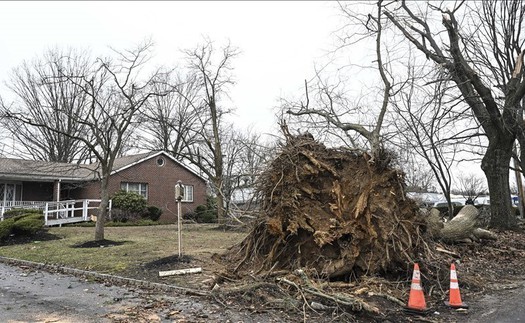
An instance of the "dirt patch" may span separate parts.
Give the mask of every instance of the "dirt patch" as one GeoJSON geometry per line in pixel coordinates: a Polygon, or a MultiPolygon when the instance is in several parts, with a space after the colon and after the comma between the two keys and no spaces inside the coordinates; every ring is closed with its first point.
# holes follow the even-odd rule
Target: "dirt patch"
{"type": "Polygon", "coordinates": [[[89,241],[73,245],[72,248],[98,248],[111,247],[121,245],[127,243],[127,241],[117,241],[102,239],[104,240],[97,240],[89,241]]]}
{"type": "Polygon", "coordinates": [[[194,258],[186,255],[182,255],[180,258],[178,255],[172,255],[174,256],[169,256],[144,264],[143,268],[150,270],[156,270],[154,271],[162,270],[168,268],[173,268],[175,264],[176,265],[183,264],[185,265],[190,263],[193,259],[194,258]]]}

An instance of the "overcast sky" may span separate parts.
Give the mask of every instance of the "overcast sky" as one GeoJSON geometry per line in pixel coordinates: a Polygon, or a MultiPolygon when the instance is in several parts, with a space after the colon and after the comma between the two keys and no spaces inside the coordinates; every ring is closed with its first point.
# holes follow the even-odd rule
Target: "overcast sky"
{"type": "Polygon", "coordinates": [[[119,49],[128,48],[151,36],[155,44],[155,61],[169,65],[177,64],[180,58],[180,50],[195,47],[206,36],[220,45],[229,41],[241,50],[241,54],[233,63],[237,83],[231,90],[232,104],[236,110],[236,122],[243,128],[250,125],[261,132],[271,132],[276,126],[273,108],[278,104],[278,97],[291,95],[300,91],[304,80],[313,76],[314,62],[323,60],[324,55],[335,43],[332,34],[339,25],[337,3],[324,1],[161,1],[58,1],[16,2],[0,1],[0,80],[4,84],[11,69],[42,54],[46,49],[57,46],[61,47],[88,48],[94,56],[102,53],[110,46],[119,49]]]}

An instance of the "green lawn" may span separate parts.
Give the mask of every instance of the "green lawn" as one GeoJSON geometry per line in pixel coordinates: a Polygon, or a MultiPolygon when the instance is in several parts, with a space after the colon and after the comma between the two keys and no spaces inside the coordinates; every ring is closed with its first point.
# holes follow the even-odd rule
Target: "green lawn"
{"type": "MultiPolygon", "coordinates": [[[[178,254],[178,238],[176,225],[156,225],[154,226],[126,227],[105,227],[105,238],[122,244],[109,247],[89,248],[74,248],[74,246],[85,242],[92,241],[94,237],[94,227],[55,227],[47,229],[49,233],[59,238],[55,240],[37,241],[23,244],[0,246],[0,256],[8,257],[44,263],[61,265],[80,269],[97,271],[102,273],[119,274],[131,271],[142,264],[162,258],[178,254]]],[[[247,234],[243,232],[227,231],[218,230],[216,224],[188,224],[183,226],[182,241],[182,249],[183,255],[189,256],[196,260],[198,264],[212,266],[211,256],[215,253],[221,253],[234,244],[240,242],[247,234]]]]}

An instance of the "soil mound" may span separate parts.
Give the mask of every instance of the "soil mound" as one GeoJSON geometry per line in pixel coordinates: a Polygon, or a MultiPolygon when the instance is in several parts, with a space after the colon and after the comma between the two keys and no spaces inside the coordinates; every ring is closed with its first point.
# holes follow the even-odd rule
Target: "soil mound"
{"type": "Polygon", "coordinates": [[[89,241],[82,243],[76,244],[71,247],[75,248],[98,248],[109,247],[118,246],[123,244],[127,242],[128,241],[117,241],[102,239],[104,240],[99,240],[89,241]]]}
{"type": "Polygon", "coordinates": [[[421,231],[426,229],[416,204],[405,196],[403,174],[389,166],[389,160],[383,156],[372,157],[365,153],[343,149],[328,148],[318,142],[309,134],[296,136],[286,134],[286,141],[277,157],[261,176],[258,190],[261,198],[262,211],[252,231],[243,242],[228,254],[229,258],[237,258],[233,272],[256,272],[284,270],[291,271],[301,268],[315,271],[321,277],[332,278],[343,278],[351,275],[374,274],[387,271],[391,273],[399,271],[406,271],[417,257],[417,251],[421,241],[421,231]]]}

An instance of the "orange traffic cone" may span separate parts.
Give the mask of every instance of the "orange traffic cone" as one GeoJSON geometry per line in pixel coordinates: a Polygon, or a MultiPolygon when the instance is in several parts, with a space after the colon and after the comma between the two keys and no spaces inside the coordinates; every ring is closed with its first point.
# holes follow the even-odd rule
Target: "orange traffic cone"
{"type": "Polygon", "coordinates": [[[424,312],[428,310],[426,306],[426,302],[424,296],[423,290],[421,284],[421,276],[418,264],[415,262],[414,267],[411,286],[409,297],[408,304],[406,308],[408,310],[420,312],[424,312]]]}
{"type": "Polygon", "coordinates": [[[458,280],[455,265],[454,263],[451,264],[450,273],[450,281],[449,298],[449,302],[445,301],[445,304],[453,308],[468,308],[468,305],[462,302],[460,293],[458,280]]]}

